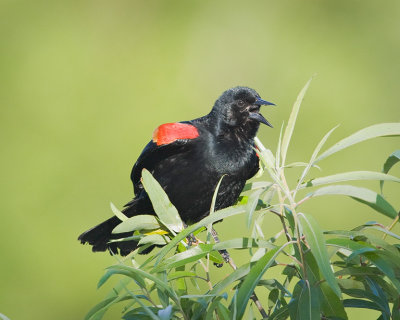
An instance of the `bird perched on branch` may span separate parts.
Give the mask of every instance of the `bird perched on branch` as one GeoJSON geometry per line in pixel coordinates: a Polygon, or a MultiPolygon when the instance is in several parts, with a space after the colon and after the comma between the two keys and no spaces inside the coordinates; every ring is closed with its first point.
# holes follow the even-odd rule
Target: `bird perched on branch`
{"type": "MultiPolygon", "coordinates": [[[[131,174],[135,196],[132,201],[126,204],[122,212],[129,217],[141,214],[155,214],[150,200],[140,180],[143,167],[149,170],[165,191],[172,203],[177,209],[183,221],[187,224],[195,223],[208,215],[214,191],[221,177],[225,176],[219,188],[214,210],[229,207],[236,202],[247,180],[254,176],[259,169],[259,160],[254,149],[254,139],[261,123],[273,127],[260,113],[260,105],[275,105],[262,99],[255,90],[245,87],[235,87],[224,92],[216,101],[210,113],[202,117],[190,121],[162,124],[154,131],[152,139],[146,146],[133,167],[131,174]]],[[[112,236],[112,231],[121,221],[114,216],[80,235],[78,239],[82,244],[89,243],[94,251],[104,251],[108,250],[125,256],[138,247],[136,241],[129,241],[108,243],[111,238],[121,238],[121,234],[112,236]]]]}

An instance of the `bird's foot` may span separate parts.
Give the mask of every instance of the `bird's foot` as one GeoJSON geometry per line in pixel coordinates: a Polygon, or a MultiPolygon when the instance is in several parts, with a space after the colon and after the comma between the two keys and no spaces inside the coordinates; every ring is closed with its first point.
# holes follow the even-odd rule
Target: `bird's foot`
{"type": "Polygon", "coordinates": [[[189,247],[193,245],[194,244],[198,244],[198,240],[192,233],[190,234],[186,237],[187,241],[189,247]]]}
{"type": "Polygon", "coordinates": [[[229,263],[230,259],[230,257],[229,253],[225,250],[220,250],[219,252],[226,263],[229,263]]]}

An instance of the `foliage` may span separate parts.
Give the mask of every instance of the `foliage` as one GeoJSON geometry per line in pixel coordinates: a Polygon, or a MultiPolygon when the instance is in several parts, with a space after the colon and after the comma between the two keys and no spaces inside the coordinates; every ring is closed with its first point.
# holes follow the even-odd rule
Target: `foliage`
{"type": "Polygon", "coordinates": [[[153,203],[158,217],[144,216],[127,218],[113,206],[113,212],[123,221],[115,228],[114,233],[133,231],[133,237],[115,240],[138,239],[140,247],[123,261],[108,268],[99,282],[99,288],[113,275],[123,275],[110,294],[87,314],[86,320],[101,319],[108,309],[118,303],[124,303],[123,319],[242,319],[246,313],[250,319],[259,318],[256,311],[271,319],[347,319],[346,308],[365,308],[381,312],[379,319],[400,319],[400,236],[390,231],[399,219],[398,211],[383,196],[384,181],[400,182],[398,178],[387,173],[400,159],[400,150],[394,151],[388,158],[381,172],[359,171],[347,172],[306,180],[311,168],[324,159],[348,147],[371,138],[400,135],[400,123],[377,124],[361,130],[340,141],[321,154],[320,151],[335,128],[329,131],[316,147],[308,163],[286,164],[286,157],[299,109],[311,79],[300,93],[295,103],[286,128],[281,134],[275,155],[256,138],[256,144],[263,171],[273,181],[251,182],[247,184],[237,205],[214,212],[214,197],[209,216],[199,222],[184,229],[176,209],[170,202],[164,191],[148,171],[144,170],[142,175],[143,183],[153,203]],[[318,212],[313,215],[301,211],[301,204],[322,195],[345,195],[394,220],[388,228],[378,222],[366,222],[351,230],[322,230],[317,222],[318,212]],[[222,219],[229,224],[229,218],[237,215],[246,216],[250,237],[234,238],[220,242],[211,241],[211,225],[222,219]],[[212,264],[224,263],[220,250],[241,250],[248,251],[248,261],[237,267],[231,258],[229,262],[233,269],[223,280],[213,283],[212,274],[216,269],[212,264]],[[281,220],[282,228],[274,237],[266,238],[265,234],[273,231],[263,228],[263,219],[272,215],[277,216],[281,220]],[[380,193],[357,186],[335,184],[354,180],[377,180],[380,184],[380,193]],[[296,166],[304,166],[295,186],[288,186],[285,170],[296,166]],[[137,254],[153,245],[164,246],[151,252],[143,263],[138,263],[137,254]],[[268,271],[273,268],[280,271],[280,279],[268,279],[268,271]],[[260,298],[253,294],[257,287],[264,287],[269,293],[260,298]],[[192,234],[205,239],[193,244],[186,239],[192,234]],[[301,191],[317,187],[304,196],[297,199],[301,191]]]}

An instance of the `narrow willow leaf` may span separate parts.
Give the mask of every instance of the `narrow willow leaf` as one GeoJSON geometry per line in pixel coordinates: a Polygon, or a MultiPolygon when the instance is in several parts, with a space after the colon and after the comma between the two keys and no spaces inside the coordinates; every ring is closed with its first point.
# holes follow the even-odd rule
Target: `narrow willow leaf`
{"type": "Polygon", "coordinates": [[[285,306],[282,306],[278,309],[273,312],[270,317],[270,320],[284,320],[288,318],[289,316],[289,306],[287,305],[283,305],[285,306]]]}
{"type": "Polygon", "coordinates": [[[129,218],[118,225],[114,228],[112,232],[113,234],[117,233],[121,233],[128,232],[136,230],[150,230],[159,229],[160,225],[155,217],[150,215],[138,215],[133,217],[129,218]]]}
{"type": "Polygon", "coordinates": [[[230,313],[229,309],[228,309],[221,303],[220,302],[217,306],[217,313],[219,317],[220,320],[228,320],[232,319],[231,313],[230,313]]]}
{"type": "Polygon", "coordinates": [[[143,303],[135,294],[131,293],[132,298],[136,300],[136,301],[141,307],[144,311],[144,312],[148,314],[151,319],[155,320],[159,320],[159,319],[156,314],[151,310],[154,308],[150,308],[143,303]]]}
{"type": "Polygon", "coordinates": [[[237,239],[233,239],[214,244],[213,249],[214,250],[232,249],[233,248],[237,249],[258,248],[264,248],[273,249],[277,247],[274,245],[269,241],[261,240],[262,239],[244,238],[235,238],[237,239]]]}
{"type": "Polygon", "coordinates": [[[398,240],[400,240],[400,236],[386,229],[379,226],[364,226],[369,229],[374,229],[384,233],[398,240]]]}
{"type": "Polygon", "coordinates": [[[98,320],[102,319],[107,310],[113,305],[119,302],[121,302],[132,299],[132,297],[126,295],[122,295],[120,296],[116,296],[108,298],[102,301],[93,307],[87,314],[84,319],[85,320],[98,320]]]}
{"type": "Polygon", "coordinates": [[[280,168],[280,161],[281,153],[282,139],[284,124],[283,122],[282,124],[279,137],[276,153],[275,158],[275,168],[280,168]]]}
{"type": "Polygon", "coordinates": [[[291,319],[301,320],[320,319],[320,308],[318,291],[318,287],[310,287],[304,280],[300,280],[296,285],[294,291],[292,300],[289,304],[289,308],[291,319]]]}
{"type": "Polygon", "coordinates": [[[138,243],[138,245],[154,244],[155,245],[164,245],[167,243],[166,238],[158,234],[154,234],[143,237],[138,243]]]}
{"type": "MultiPolygon", "coordinates": [[[[383,167],[382,172],[384,173],[388,173],[391,168],[398,162],[400,161],[400,150],[397,150],[391,154],[387,159],[383,167]]],[[[381,194],[383,192],[383,188],[384,182],[383,179],[380,183],[381,194]]]]}
{"type": "Polygon", "coordinates": [[[390,309],[386,295],[378,283],[377,283],[371,278],[366,276],[365,280],[370,288],[374,296],[376,296],[375,300],[371,300],[377,303],[382,309],[382,310],[386,315],[389,320],[390,318],[390,313],[391,315],[390,309]]]}
{"type": "Polygon", "coordinates": [[[316,158],[321,149],[326,142],[329,137],[332,133],[338,126],[332,128],[322,139],[318,144],[313,153],[309,162],[306,167],[303,171],[301,176],[298,182],[298,184],[296,188],[296,192],[299,189],[310,169],[314,164],[316,158]]]}
{"type": "Polygon", "coordinates": [[[154,178],[148,170],[144,169],[142,171],[142,181],[143,185],[149,196],[152,203],[154,209],[161,222],[171,230],[175,232],[181,232],[184,228],[183,223],[180,217],[176,208],[170,201],[167,195],[158,182],[154,178]]]}
{"type": "Polygon", "coordinates": [[[113,298],[109,298],[102,301],[93,307],[87,314],[84,319],[85,320],[96,320],[101,319],[103,315],[107,309],[110,305],[112,303],[116,300],[117,297],[111,297],[113,298]],[[102,314],[98,314],[101,313],[102,311],[102,314]]]}
{"type": "Polygon", "coordinates": [[[196,275],[196,273],[195,272],[185,271],[177,271],[168,274],[168,281],[170,281],[178,279],[185,277],[195,277],[196,275]]]}
{"type": "Polygon", "coordinates": [[[381,311],[379,306],[375,303],[370,301],[358,299],[344,299],[343,302],[344,307],[349,308],[361,308],[370,309],[374,310],[381,311]]]}
{"type": "Polygon", "coordinates": [[[222,297],[216,297],[212,302],[208,308],[207,313],[205,315],[204,320],[213,320],[214,318],[214,312],[217,307],[218,304],[220,304],[220,299],[221,301],[222,297]]]}
{"type": "Polygon", "coordinates": [[[115,205],[111,202],[110,201],[110,205],[112,212],[113,210],[114,215],[117,216],[118,219],[122,221],[124,221],[128,219],[129,218],[125,216],[121,211],[117,209],[115,205]]]}
{"type": "Polygon", "coordinates": [[[343,239],[335,238],[333,239],[327,239],[327,245],[341,247],[354,252],[359,252],[362,256],[366,257],[369,261],[379,269],[388,277],[399,292],[400,292],[400,282],[395,274],[400,271],[400,262],[398,257],[394,255],[389,252],[383,250],[379,250],[375,247],[369,244],[357,242],[349,239],[343,239]],[[372,248],[373,250],[369,250],[372,248]]]}
{"type": "Polygon", "coordinates": [[[276,253],[280,253],[277,248],[267,252],[264,256],[253,265],[249,273],[241,285],[237,293],[236,302],[236,309],[237,319],[241,319],[244,313],[250,297],[253,293],[256,286],[263,275],[274,262],[276,257],[276,253]]]}
{"type": "Polygon", "coordinates": [[[322,274],[327,282],[331,287],[337,296],[339,297],[341,296],[341,292],[331,268],[329,257],[326,247],[325,239],[324,239],[322,231],[319,226],[315,220],[311,215],[307,215],[303,213],[299,213],[298,216],[302,231],[305,236],[310,248],[322,274]]]}
{"type": "Polygon", "coordinates": [[[324,195],[344,195],[349,196],[360,202],[364,203],[377,211],[391,218],[395,218],[397,216],[397,212],[390,203],[386,201],[383,197],[375,192],[365,188],[357,187],[349,185],[336,185],[332,186],[329,186],[318,189],[307,196],[314,197],[324,195]]]}
{"type": "Polygon", "coordinates": [[[310,187],[339,182],[355,180],[383,180],[396,182],[400,183],[400,178],[390,175],[384,173],[368,171],[351,171],[353,172],[348,172],[336,174],[324,177],[316,178],[309,181],[301,185],[300,188],[310,187]]]}
{"type": "Polygon", "coordinates": [[[255,191],[249,196],[248,201],[246,206],[247,216],[247,228],[250,228],[252,220],[253,214],[257,206],[259,198],[261,194],[264,190],[259,190],[255,191]]]}
{"type": "Polygon", "coordinates": [[[216,187],[213,195],[212,200],[210,211],[210,215],[214,213],[215,209],[215,206],[219,189],[223,179],[225,175],[226,174],[222,175],[218,182],[218,183],[216,187]]]}
{"type": "Polygon", "coordinates": [[[262,181],[255,181],[257,182],[252,182],[246,183],[246,184],[242,191],[243,192],[251,190],[263,189],[265,190],[271,187],[273,184],[272,182],[262,181]]]}
{"type": "Polygon", "coordinates": [[[241,205],[240,206],[230,207],[216,211],[215,214],[207,216],[207,217],[193,225],[190,226],[178,234],[161,250],[157,256],[157,259],[155,265],[159,264],[163,259],[168,252],[177,245],[180,241],[184,239],[191,233],[198,229],[206,226],[217,221],[233,216],[244,213],[245,211],[245,206],[241,205]]]}
{"type": "Polygon", "coordinates": [[[109,267],[106,269],[115,272],[112,274],[120,274],[131,277],[136,280],[138,276],[143,279],[148,279],[152,281],[159,287],[166,290],[169,294],[172,299],[177,300],[177,298],[173,290],[169,285],[168,283],[161,280],[155,276],[140,269],[135,268],[124,265],[116,265],[109,267]]]}
{"type": "Polygon", "coordinates": [[[318,162],[327,157],[335,153],[353,145],[369,139],[384,136],[396,136],[400,135],[400,123],[384,123],[380,124],[377,124],[363,129],[343,139],[327,150],[316,159],[315,162],[318,162]]]}
{"type": "MultiPolygon", "coordinates": [[[[292,162],[294,163],[290,163],[284,166],[284,168],[288,168],[301,167],[306,167],[310,164],[306,162],[292,162]]],[[[315,167],[320,170],[322,169],[320,167],[316,165],[312,165],[312,167],[315,167]]]]}
{"type": "Polygon", "coordinates": [[[348,267],[339,270],[335,272],[335,276],[342,276],[349,275],[354,277],[359,276],[364,276],[362,277],[368,276],[372,276],[376,275],[381,276],[382,272],[378,269],[375,267],[348,267]]]}
{"type": "Polygon", "coordinates": [[[281,163],[283,167],[285,164],[287,151],[294,129],[295,124],[300,107],[303,100],[306,92],[311,82],[312,78],[311,78],[300,92],[293,106],[292,111],[289,118],[287,127],[286,128],[283,136],[281,150],[281,156],[282,158],[281,163]]]}
{"type": "Polygon", "coordinates": [[[338,297],[334,292],[327,282],[321,282],[320,286],[321,309],[325,317],[335,317],[339,319],[347,320],[348,318],[345,310],[341,301],[338,297]]]}
{"type": "MultiPolygon", "coordinates": [[[[219,189],[225,175],[226,174],[222,175],[218,182],[213,195],[210,210],[209,215],[210,215],[214,214],[216,201],[217,199],[219,189]]],[[[207,227],[207,234],[208,232],[207,239],[207,243],[211,242],[210,241],[212,228],[212,223],[210,223],[207,227]]]]}
{"type": "Polygon", "coordinates": [[[117,269],[108,269],[105,273],[100,279],[97,285],[97,288],[100,288],[112,275],[119,274],[125,275],[135,281],[140,287],[145,288],[146,286],[145,280],[136,274],[126,270],[117,269]]]}
{"type": "Polygon", "coordinates": [[[221,291],[225,289],[236,281],[237,281],[247,275],[250,271],[250,264],[246,264],[242,266],[241,266],[231,273],[225,278],[212,287],[214,288],[208,293],[216,295],[220,294],[221,291]]]}
{"type": "Polygon", "coordinates": [[[162,309],[158,311],[158,314],[157,314],[160,320],[169,320],[171,319],[173,310],[172,305],[168,305],[165,309],[162,309]]]}
{"type": "Polygon", "coordinates": [[[213,245],[209,244],[199,244],[199,245],[188,250],[177,254],[165,260],[152,270],[152,273],[154,273],[169,269],[170,269],[184,265],[188,263],[196,261],[205,256],[212,250],[213,245]]]}
{"type": "Polygon", "coordinates": [[[365,290],[355,289],[350,289],[348,290],[344,290],[344,292],[348,295],[356,298],[360,298],[367,299],[374,303],[384,315],[384,319],[390,320],[390,309],[385,296],[383,300],[378,296],[370,292],[365,290]]]}

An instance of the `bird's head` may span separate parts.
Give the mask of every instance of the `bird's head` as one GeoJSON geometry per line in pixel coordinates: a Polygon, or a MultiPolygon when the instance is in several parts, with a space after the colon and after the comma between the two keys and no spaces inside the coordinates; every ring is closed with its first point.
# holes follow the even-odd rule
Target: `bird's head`
{"type": "Polygon", "coordinates": [[[254,135],[258,128],[260,123],[262,123],[272,127],[272,126],[264,117],[260,112],[260,107],[263,105],[275,105],[273,103],[263,100],[256,91],[250,88],[238,86],[238,87],[232,88],[224,92],[215,103],[212,112],[217,115],[220,120],[222,120],[225,125],[229,127],[247,128],[247,131],[254,131],[254,135]]]}

